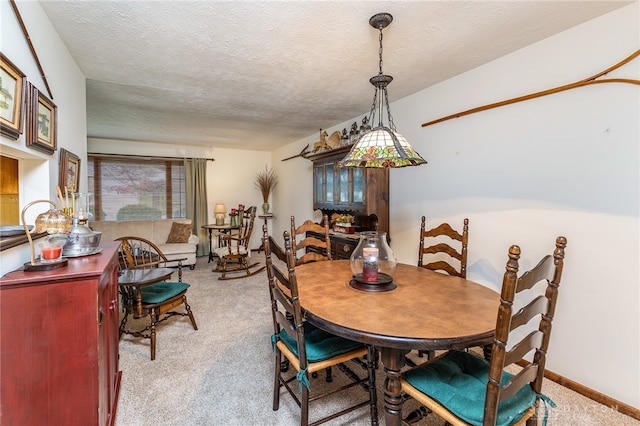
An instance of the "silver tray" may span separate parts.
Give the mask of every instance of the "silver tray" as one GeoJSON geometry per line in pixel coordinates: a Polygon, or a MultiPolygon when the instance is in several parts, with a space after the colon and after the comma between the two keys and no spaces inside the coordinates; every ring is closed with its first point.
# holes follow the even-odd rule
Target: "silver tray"
{"type": "MultiPolygon", "coordinates": [[[[0,237],[7,237],[14,236],[25,235],[25,231],[24,226],[20,225],[13,226],[9,225],[11,226],[0,226],[0,237]]],[[[33,226],[29,226],[29,231],[33,230],[33,226]]]]}
{"type": "Polygon", "coordinates": [[[98,254],[104,250],[100,247],[88,250],[76,251],[64,251],[63,249],[62,256],[62,257],[69,258],[71,258],[87,256],[98,254]]]}

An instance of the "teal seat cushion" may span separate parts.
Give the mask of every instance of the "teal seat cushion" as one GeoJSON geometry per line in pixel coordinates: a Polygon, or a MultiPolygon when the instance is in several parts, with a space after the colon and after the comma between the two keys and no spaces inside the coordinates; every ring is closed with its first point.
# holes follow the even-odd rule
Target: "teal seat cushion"
{"type": "Polygon", "coordinates": [[[180,282],[160,282],[155,284],[147,286],[141,289],[142,296],[142,300],[144,303],[153,304],[160,303],[169,299],[179,294],[188,289],[191,285],[180,282]]]}
{"type": "MultiPolygon", "coordinates": [[[[460,351],[450,351],[446,355],[432,363],[405,372],[405,379],[414,387],[440,403],[457,416],[472,425],[481,426],[483,422],[486,393],[486,388],[488,380],[489,363],[484,359],[469,353],[460,351]]],[[[529,408],[535,404],[536,394],[530,386],[523,386],[516,394],[499,404],[496,426],[503,426],[509,425],[520,419],[529,408]]],[[[503,371],[502,384],[506,383],[513,375],[503,371]]]]}
{"type": "MultiPolygon", "coordinates": [[[[362,348],[364,345],[360,343],[339,337],[316,327],[305,321],[303,325],[307,358],[308,362],[316,362],[324,360],[340,354],[346,353],[356,349],[362,348]]],[[[285,343],[290,350],[298,356],[297,344],[296,340],[285,331],[283,329],[279,335],[280,339],[285,343]]]]}

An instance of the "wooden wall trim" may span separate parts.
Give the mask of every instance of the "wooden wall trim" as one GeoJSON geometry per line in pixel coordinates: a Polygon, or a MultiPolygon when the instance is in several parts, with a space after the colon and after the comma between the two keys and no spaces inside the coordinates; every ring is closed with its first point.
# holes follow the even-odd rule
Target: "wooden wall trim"
{"type": "Polygon", "coordinates": [[[54,99],[46,77],[45,73],[37,55],[36,51],[23,20],[16,3],[15,4],[15,0],[9,0],[11,6],[15,14],[15,15],[31,53],[39,71],[42,79],[49,95],[50,99],[54,99]]]}
{"type": "MultiPolygon", "coordinates": [[[[554,382],[586,397],[594,401],[604,405],[618,412],[640,421],[640,409],[634,407],[594,390],[586,386],[551,371],[545,369],[544,377],[554,382]]],[[[517,364],[523,367],[531,363],[525,360],[524,360],[517,364]]]]}

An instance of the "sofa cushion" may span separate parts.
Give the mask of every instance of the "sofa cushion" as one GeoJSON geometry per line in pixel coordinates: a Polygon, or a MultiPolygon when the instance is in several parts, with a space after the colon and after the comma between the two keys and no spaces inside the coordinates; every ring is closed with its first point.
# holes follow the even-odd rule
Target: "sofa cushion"
{"type": "Polygon", "coordinates": [[[174,243],[187,243],[192,233],[192,228],[191,224],[174,222],[173,221],[171,229],[166,241],[167,244],[174,243]]]}
{"type": "Polygon", "coordinates": [[[174,223],[188,224],[192,227],[192,223],[190,219],[163,219],[159,220],[151,221],[153,229],[152,234],[152,239],[156,244],[161,243],[166,243],[174,223]]]}
{"type": "Polygon", "coordinates": [[[132,236],[140,236],[147,239],[152,239],[154,226],[152,221],[123,221],[119,222],[115,221],[96,221],[92,222],[89,222],[89,227],[95,231],[101,231],[102,233],[101,241],[112,241],[119,237],[132,236]]]}
{"type": "Polygon", "coordinates": [[[164,244],[157,244],[158,248],[167,256],[171,255],[184,254],[195,252],[196,245],[191,243],[166,243],[164,244]]]}

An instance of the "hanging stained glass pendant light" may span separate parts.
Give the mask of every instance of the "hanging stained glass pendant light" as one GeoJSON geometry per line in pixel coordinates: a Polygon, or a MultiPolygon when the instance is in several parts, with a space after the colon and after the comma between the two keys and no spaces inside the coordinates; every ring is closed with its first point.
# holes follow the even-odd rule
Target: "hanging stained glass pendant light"
{"type": "Polygon", "coordinates": [[[369,24],[379,30],[379,74],[370,78],[370,82],[375,88],[373,101],[368,121],[374,127],[358,139],[348,154],[339,164],[348,167],[395,168],[409,166],[415,166],[427,163],[411,146],[405,138],[397,132],[390,111],[388,99],[387,87],[394,78],[383,73],[382,68],[383,37],[382,30],[392,22],[393,18],[390,13],[380,13],[370,17],[369,24]],[[386,107],[388,126],[384,126],[384,118],[383,111],[386,107]]]}

